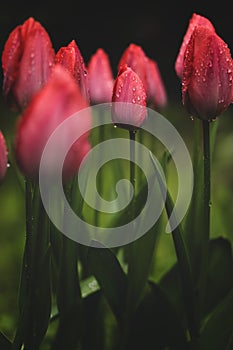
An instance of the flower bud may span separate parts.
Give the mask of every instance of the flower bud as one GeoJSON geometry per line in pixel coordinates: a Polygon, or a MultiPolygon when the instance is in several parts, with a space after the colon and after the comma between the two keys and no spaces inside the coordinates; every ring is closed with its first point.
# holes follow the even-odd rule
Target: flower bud
{"type": "Polygon", "coordinates": [[[102,103],[106,103],[111,101],[113,90],[114,80],[109,58],[105,51],[100,47],[92,56],[88,64],[89,87],[90,91],[90,99],[92,104],[102,103]]]}
{"type": "Polygon", "coordinates": [[[8,154],[6,145],[4,137],[1,131],[0,132],[0,185],[3,180],[5,176],[7,168],[8,156],[7,156],[8,154]]]}
{"type": "MultiPolygon", "coordinates": [[[[78,86],[68,72],[61,65],[56,65],[48,81],[42,89],[34,97],[28,107],[20,118],[17,126],[15,144],[16,159],[22,172],[26,177],[35,178],[38,176],[40,161],[43,150],[49,138],[54,131],[62,122],[75,113],[87,107],[87,103],[81,94],[78,86]]],[[[89,148],[88,133],[83,131],[82,136],[73,144],[68,153],[65,160],[63,170],[64,177],[67,178],[74,175],[78,169],[81,161],[85,153],[89,148]]],[[[59,150],[68,139],[74,130],[81,131],[91,127],[91,115],[85,112],[85,116],[80,124],[80,119],[75,123],[76,129],[72,125],[72,129],[67,127],[62,134],[55,148],[55,152],[51,155],[51,161],[48,165],[48,172],[53,173],[53,166],[56,162],[56,157],[59,157],[59,150]]]]}
{"type": "Polygon", "coordinates": [[[21,25],[17,26],[10,34],[5,44],[2,56],[2,65],[4,78],[3,81],[3,93],[9,104],[14,109],[23,109],[26,107],[33,96],[44,84],[47,80],[51,72],[54,62],[55,54],[48,34],[41,24],[30,17],[30,18],[21,25]]]}
{"type": "Polygon", "coordinates": [[[232,101],[232,91],[233,65],[230,51],[226,43],[214,32],[202,26],[197,26],[194,30],[186,49],[184,60],[184,67],[182,83],[182,96],[184,105],[192,115],[204,120],[213,120],[226,110],[232,101]]]}
{"type": "Polygon", "coordinates": [[[73,40],[65,47],[61,47],[57,53],[56,56],[56,63],[58,63],[62,65],[74,78],[79,87],[82,94],[88,103],[90,102],[89,88],[89,84],[88,80],[87,71],[82,55],[75,41],[73,40]]]}
{"type": "Polygon", "coordinates": [[[139,77],[143,84],[145,89],[147,89],[147,75],[146,71],[147,57],[144,51],[141,46],[131,43],[125,50],[122,55],[118,64],[118,71],[120,70],[122,66],[126,65],[132,69],[139,77]]]}
{"type": "Polygon", "coordinates": [[[146,73],[147,71],[147,99],[148,105],[152,108],[159,110],[161,110],[166,105],[167,101],[167,96],[166,91],[159,68],[157,62],[149,58],[148,57],[146,68],[147,68],[146,73]]]}
{"type": "Polygon", "coordinates": [[[137,74],[129,67],[126,65],[120,68],[120,70],[114,84],[112,102],[114,102],[112,106],[112,119],[114,124],[123,128],[131,130],[135,130],[142,125],[145,119],[147,114],[146,105],[146,94],[145,89],[142,82],[137,74]]]}
{"type": "Polygon", "coordinates": [[[181,79],[182,79],[183,71],[183,66],[184,54],[189,41],[194,30],[197,25],[205,27],[210,30],[214,32],[215,32],[215,29],[212,23],[205,17],[194,13],[189,21],[189,24],[186,33],[184,37],[177,57],[175,63],[175,69],[177,76],[181,79]]]}

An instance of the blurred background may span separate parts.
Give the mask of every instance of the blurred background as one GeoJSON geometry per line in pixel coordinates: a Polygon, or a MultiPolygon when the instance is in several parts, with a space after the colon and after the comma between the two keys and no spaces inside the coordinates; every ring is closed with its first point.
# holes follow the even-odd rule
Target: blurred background
{"type": "MultiPolygon", "coordinates": [[[[13,29],[31,16],[40,22],[48,32],[50,36],[56,51],[62,46],[66,46],[72,39],[76,40],[86,64],[97,48],[101,47],[108,53],[114,74],[116,75],[118,62],[125,48],[131,43],[139,44],[148,56],[157,61],[168,96],[168,105],[163,112],[175,125],[191,150],[192,144],[193,123],[182,105],[181,98],[181,84],[174,71],[174,64],[190,18],[194,12],[206,17],[213,23],[217,32],[228,45],[233,53],[233,29],[232,12],[229,8],[229,2],[223,0],[218,2],[198,0],[189,1],[143,0],[131,2],[92,2],[76,0],[56,1],[35,1],[29,0],[19,1],[7,0],[1,2],[0,11],[0,52],[2,52],[6,40],[13,29]]],[[[24,242],[25,238],[24,198],[16,179],[14,171],[10,166],[5,182],[0,187],[0,330],[5,332],[9,337],[13,336],[17,320],[17,296],[24,242]]],[[[214,151],[213,177],[212,236],[222,235],[229,238],[233,242],[232,228],[233,162],[233,109],[232,104],[219,121],[216,147],[214,151]]],[[[0,128],[6,137],[14,129],[15,117],[11,118],[11,113],[0,95],[0,128]]],[[[170,264],[174,257],[170,237],[166,236],[160,255],[166,256],[166,262],[170,264]]],[[[2,72],[0,78],[0,86],[2,86],[2,72]]]]}

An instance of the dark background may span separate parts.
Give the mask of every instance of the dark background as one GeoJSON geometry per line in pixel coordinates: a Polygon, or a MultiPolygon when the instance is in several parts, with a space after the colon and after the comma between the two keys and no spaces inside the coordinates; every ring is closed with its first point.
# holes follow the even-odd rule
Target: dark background
{"type": "Polygon", "coordinates": [[[117,64],[124,49],[132,42],[142,46],[146,54],[157,61],[166,87],[169,100],[180,99],[180,83],[174,71],[174,63],[190,18],[194,12],[209,18],[215,27],[217,32],[233,51],[233,18],[229,2],[220,1],[216,2],[208,1],[157,1],[139,0],[139,3],[131,2],[92,2],[76,0],[54,1],[7,1],[1,2],[0,13],[0,47],[1,53],[9,34],[14,27],[23,23],[30,15],[40,22],[48,31],[56,51],[62,46],[66,46],[71,40],[75,39],[86,63],[98,47],[103,47],[109,56],[114,74],[117,72],[117,64]]]}

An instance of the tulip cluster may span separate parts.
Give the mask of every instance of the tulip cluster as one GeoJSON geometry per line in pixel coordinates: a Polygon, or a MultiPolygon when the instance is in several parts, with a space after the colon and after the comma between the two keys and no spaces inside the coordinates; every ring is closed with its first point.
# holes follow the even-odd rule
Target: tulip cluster
{"type": "MultiPolygon", "coordinates": [[[[173,67],[180,82],[183,105],[197,125],[201,122],[203,135],[194,127],[195,136],[193,165],[188,173],[192,182],[194,174],[194,188],[192,202],[183,223],[171,228],[176,262],[161,274],[152,264],[167,254],[157,254],[157,241],[162,231],[163,222],[155,223],[144,236],[137,239],[135,219],[141,207],[146,210],[144,200],[150,191],[141,166],[136,167],[137,158],[153,165],[152,181],[156,178],[160,189],[164,189],[165,182],[157,168],[159,162],[164,169],[166,177],[170,175],[167,166],[172,156],[170,146],[156,163],[153,155],[159,150],[152,146],[156,138],[143,130],[149,108],[161,112],[167,103],[167,93],[157,61],[147,55],[141,46],[131,42],[125,49],[118,62],[114,76],[109,56],[102,48],[98,48],[86,63],[76,41],[72,40],[55,51],[49,35],[41,24],[31,17],[12,31],[6,41],[2,55],[3,83],[3,94],[10,109],[18,113],[13,136],[13,158],[8,150],[4,135],[0,130],[0,185],[4,180],[9,163],[18,162],[11,168],[22,171],[25,189],[26,238],[19,293],[19,319],[13,342],[13,349],[39,349],[50,325],[58,319],[58,327],[53,327],[54,341],[51,349],[93,349],[99,347],[105,349],[107,343],[112,349],[118,347],[124,349],[151,348],[151,342],[157,349],[215,349],[212,345],[208,346],[211,332],[216,333],[217,328],[223,320],[221,349],[230,349],[232,342],[232,331],[228,324],[228,305],[232,315],[232,285],[230,281],[233,269],[226,267],[229,260],[232,267],[231,249],[225,251],[228,243],[223,236],[219,252],[215,242],[210,242],[211,164],[211,127],[219,123],[210,123],[225,111],[233,101],[233,63],[229,47],[217,33],[211,21],[195,12],[190,20],[173,67]],[[117,184],[122,174],[127,176],[134,188],[130,204],[118,212],[94,210],[82,195],[76,175],[95,141],[102,142],[106,134],[101,132],[123,133],[125,128],[129,134],[129,167],[111,163],[106,173],[100,171],[96,177],[95,187],[102,196],[116,194],[108,185],[112,181],[117,184]],[[86,247],[66,235],[71,220],[66,220],[66,214],[71,212],[59,196],[52,202],[54,186],[46,187],[49,205],[61,225],[56,226],[48,213],[38,181],[42,156],[49,139],[72,116],[81,111],[83,117],[59,132],[59,140],[49,155],[46,171],[48,175],[56,173],[60,157],[70,140],[79,135],[68,151],[63,164],[64,191],[69,205],[83,221],[89,224],[84,231],[90,246],[86,247]],[[126,223],[132,237],[131,244],[110,250],[98,241],[100,235],[96,229],[94,239],[88,230],[90,226],[103,228],[103,232],[112,226],[115,230],[126,223]],[[103,125],[92,133],[93,115],[90,107],[104,103],[111,104],[111,127],[103,125]],[[137,148],[136,144],[146,140],[149,158],[137,148]],[[94,307],[97,317],[90,321],[89,313],[94,307]],[[57,310],[56,316],[51,316],[51,309],[57,310]],[[200,136],[203,149],[199,152],[200,136]],[[216,295],[211,295],[215,286],[217,290],[216,295]],[[225,275],[227,283],[222,283],[225,275]],[[133,224],[128,226],[130,218],[133,224]]],[[[167,181],[164,209],[168,219],[176,212],[167,181]]],[[[85,190],[92,192],[88,186],[93,179],[91,170],[85,179],[85,190]]],[[[0,345],[11,347],[10,341],[0,332],[0,345]]],[[[174,155],[180,152],[174,141],[174,155]]],[[[75,235],[82,228],[75,224],[75,235]]],[[[187,194],[184,183],[180,190],[187,194]]],[[[100,196],[96,196],[96,203],[100,203],[100,196]]],[[[167,137],[173,138],[173,133],[168,133],[167,137]]]]}
{"type": "MultiPolygon", "coordinates": [[[[114,103],[113,118],[113,123],[127,128],[132,124],[136,127],[141,126],[146,116],[146,105],[155,109],[162,109],[167,101],[166,92],[157,62],[146,56],[142,48],[134,44],[130,44],[123,53],[118,65],[118,73],[115,80],[108,54],[101,48],[97,49],[86,65],[77,43],[73,40],[66,46],[60,48],[56,54],[50,38],[44,27],[33,18],[29,18],[23,24],[16,27],[10,34],[6,42],[2,56],[3,80],[3,93],[11,108],[20,112],[20,116],[17,124],[15,142],[16,159],[22,172],[26,177],[33,178],[37,177],[42,153],[47,140],[52,133],[61,122],[76,112],[91,105],[108,102],[119,102],[128,103],[129,108],[122,110],[122,105],[114,103]]],[[[81,161],[90,148],[89,136],[87,132],[72,148],[68,154],[64,169],[65,174],[69,177],[77,171],[81,161]]],[[[91,124],[88,117],[83,123],[91,124]]]]}

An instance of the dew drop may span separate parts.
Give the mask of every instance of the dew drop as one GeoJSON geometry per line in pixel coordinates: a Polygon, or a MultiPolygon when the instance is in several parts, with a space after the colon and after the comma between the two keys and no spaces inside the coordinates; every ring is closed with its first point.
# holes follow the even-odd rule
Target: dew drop
{"type": "Polygon", "coordinates": [[[133,97],[132,102],[133,103],[134,103],[135,105],[136,101],[133,97]]]}
{"type": "Polygon", "coordinates": [[[10,168],[11,164],[10,166],[10,163],[7,163],[7,168],[10,168]]]}
{"type": "Polygon", "coordinates": [[[190,116],[190,118],[193,122],[194,121],[194,117],[192,116],[190,116]]]}

